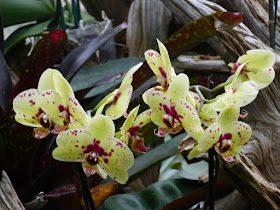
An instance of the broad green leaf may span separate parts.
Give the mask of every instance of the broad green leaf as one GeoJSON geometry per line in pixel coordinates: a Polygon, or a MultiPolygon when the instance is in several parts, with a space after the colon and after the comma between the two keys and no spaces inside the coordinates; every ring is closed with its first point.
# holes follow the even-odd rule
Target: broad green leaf
{"type": "Polygon", "coordinates": [[[161,209],[166,205],[174,200],[194,191],[202,185],[196,181],[192,181],[181,179],[175,179],[173,180],[161,181],[154,184],[141,191],[135,193],[127,194],[121,194],[112,196],[105,201],[101,208],[104,210],[112,210],[117,208],[120,209],[131,209],[135,210],[152,209],[161,209]]]}
{"type": "MultiPolygon", "coordinates": [[[[92,87],[99,81],[105,78],[108,78],[108,75],[114,75],[119,74],[124,72],[125,73],[133,66],[143,61],[145,59],[141,58],[123,58],[121,59],[113,60],[106,63],[91,67],[81,69],[73,78],[70,84],[75,92],[78,91],[92,87]]],[[[122,77],[108,84],[101,85],[92,89],[85,97],[85,98],[89,98],[97,95],[106,91],[115,86],[121,82],[123,77],[122,77]]]]}
{"type": "Polygon", "coordinates": [[[5,54],[14,46],[19,42],[23,40],[28,37],[32,36],[37,35],[45,30],[49,24],[52,20],[53,19],[50,19],[46,21],[38,24],[33,24],[22,27],[18,29],[9,36],[5,42],[4,54],[5,54]]]}
{"type": "Polygon", "coordinates": [[[54,17],[56,12],[56,0],[5,0],[1,0],[0,2],[0,6],[3,17],[3,21],[4,27],[10,26],[12,25],[33,21],[37,21],[41,22],[50,19],[54,17]]]}

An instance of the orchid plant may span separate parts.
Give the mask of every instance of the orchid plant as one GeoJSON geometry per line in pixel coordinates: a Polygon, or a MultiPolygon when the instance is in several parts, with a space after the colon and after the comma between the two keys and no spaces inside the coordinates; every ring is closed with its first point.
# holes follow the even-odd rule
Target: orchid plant
{"type": "Polygon", "coordinates": [[[274,54],[266,50],[251,50],[239,58],[236,63],[229,64],[232,70],[233,75],[225,82],[212,89],[196,85],[190,86],[188,77],[185,73],[176,74],[171,64],[167,50],[161,42],[157,40],[160,53],[153,50],[145,51],[145,57],[160,86],[152,87],[143,93],[143,100],[150,108],[138,114],[140,104],[127,113],[133,89],[132,85],[133,75],[140,67],[142,63],[137,64],[128,71],[119,87],[99,102],[89,115],[78,102],[71,87],[59,71],[52,69],[47,69],[40,78],[37,89],[30,89],[22,92],[16,96],[13,102],[16,121],[24,125],[34,127],[34,137],[41,139],[51,133],[58,134],[56,141],[58,147],[53,152],[53,158],[60,161],[80,162],[83,166],[84,172],[89,175],[97,173],[103,178],[109,176],[121,184],[126,183],[129,177],[127,171],[133,164],[134,160],[133,152],[147,152],[148,148],[139,129],[151,122],[158,126],[155,135],[163,137],[169,134],[176,134],[184,129],[189,134],[198,141],[187,158],[191,159],[213,148],[220,154],[225,161],[232,162],[237,154],[241,152],[243,145],[249,141],[252,131],[249,125],[239,120],[240,114],[240,108],[246,106],[254,100],[261,89],[265,88],[273,81],[275,74],[273,67],[275,60],[274,54]],[[117,133],[115,130],[114,121],[123,116],[127,118],[117,133]],[[201,90],[205,91],[212,95],[213,99],[206,99],[201,90]],[[222,88],[226,89],[222,95],[215,95],[217,91],[222,88]]]}

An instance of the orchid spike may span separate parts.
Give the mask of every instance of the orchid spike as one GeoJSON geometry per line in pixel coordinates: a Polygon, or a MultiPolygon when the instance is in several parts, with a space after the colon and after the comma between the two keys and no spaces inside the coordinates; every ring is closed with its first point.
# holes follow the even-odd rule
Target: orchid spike
{"type": "Polygon", "coordinates": [[[129,114],[122,127],[121,128],[121,132],[122,136],[121,140],[126,144],[130,144],[133,151],[138,152],[144,153],[148,151],[148,149],[144,144],[144,139],[140,137],[142,135],[139,133],[137,133],[137,129],[138,130],[147,124],[151,121],[151,118],[152,110],[150,109],[143,112],[137,116],[139,109],[140,105],[139,105],[133,109],[129,114]]]}
{"type": "Polygon", "coordinates": [[[188,92],[188,82],[186,82],[188,79],[187,75],[183,74],[179,74],[172,82],[169,87],[166,93],[156,90],[150,89],[143,94],[143,100],[153,111],[151,115],[151,120],[158,126],[159,126],[157,135],[161,137],[168,135],[169,133],[174,134],[179,132],[183,128],[192,136],[197,138],[201,136],[203,132],[200,121],[199,117],[196,111],[186,99],[188,92]]]}
{"type": "Polygon", "coordinates": [[[114,91],[106,96],[97,106],[98,108],[96,112],[96,114],[100,114],[102,113],[105,106],[107,105],[109,106],[105,112],[105,116],[106,115],[110,117],[114,120],[119,118],[125,114],[128,108],[131,96],[132,96],[133,88],[131,84],[133,79],[133,74],[139,69],[142,64],[143,63],[139,63],[131,68],[126,74],[124,77],[122,82],[119,88],[114,91]]]}
{"type": "MultiPolygon", "coordinates": [[[[201,121],[202,124],[206,126],[210,126],[212,124],[216,122],[217,114],[217,113],[214,108],[214,105],[212,104],[204,104],[201,109],[199,113],[199,117],[201,121]]],[[[202,102],[201,101],[198,94],[191,91],[189,91],[187,97],[187,101],[197,110],[198,110],[202,102]]]]}
{"type": "Polygon", "coordinates": [[[168,87],[176,76],[175,72],[171,64],[167,49],[165,47],[157,38],[158,47],[159,45],[160,54],[157,52],[153,50],[149,50],[144,53],[146,61],[154,73],[157,77],[157,80],[159,83],[163,88],[163,89],[167,89],[168,87]]]}
{"type": "Polygon", "coordinates": [[[236,63],[230,63],[229,65],[234,73],[237,70],[239,66],[245,63],[247,64],[242,68],[242,69],[239,75],[238,74],[238,79],[242,81],[242,82],[250,80],[256,82],[258,86],[259,89],[262,89],[266,87],[272,82],[275,77],[275,72],[273,66],[275,62],[275,57],[273,53],[267,50],[259,49],[255,49],[257,50],[250,50],[246,52],[248,54],[243,55],[238,59],[236,63]]]}
{"type": "Polygon", "coordinates": [[[251,127],[247,124],[238,120],[240,109],[237,105],[229,105],[220,113],[218,117],[217,122],[208,127],[202,136],[198,140],[198,145],[194,147],[188,156],[189,159],[191,159],[202,153],[206,152],[214,146],[215,150],[222,156],[224,160],[230,162],[234,161],[233,157],[237,154],[241,152],[242,146],[247,143],[251,136],[252,132],[251,127]]]}
{"type": "Polygon", "coordinates": [[[89,122],[87,126],[84,128],[73,129],[65,131],[59,134],[56,141],[58,146],[53,152],[54,159],[61,161],[78,162],[82,162],[85,173],[91,175],[97,172],[103,179],[109,176],[119,183],[124,184],[128,179],[127,170],[133,165],[134,159],[133,154],[125,143],[114,137],[115,131],[115,125],[110,117],[102,115],[95,115],[89,122]]]}

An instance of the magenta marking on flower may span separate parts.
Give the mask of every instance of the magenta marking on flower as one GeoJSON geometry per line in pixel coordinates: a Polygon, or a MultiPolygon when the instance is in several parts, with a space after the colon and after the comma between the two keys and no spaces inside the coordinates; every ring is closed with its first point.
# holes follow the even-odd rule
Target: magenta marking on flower
{"type": "Polygon", "coordinates": [[[223,135],[223,134],[220,135],[219,140],[214,146],[221,152],[219,153],[224,153],[232,149],[233,147],[233,141],[230,139],[232,139],[232,135],[231,133],[227,133],[223,135]]]}
{"type": "Polygon", "coordinates": [[[150,52],[147,54],[152,57],[154,55],[152,54],[154,53],[150,52]]]}
{"type": "MultiPolygon", "coordinates": [[[[100,142],[99,140],[94,139],[93,142],[93,144],[87,145],[86,149],[82,152],[85,154],[89,154],[87,158],[87,162],[89,156],[93,157],[95,155],[96,157],[109,156],[109,157],[112,156],[113,151],[111,150],[109,153],[105,152],[103,148],[99,146],[100,142]]],[[[88,161],[91,161],[91,157],[90,160],[88,161]]],[[[97,164],[98,160],[96,163],[97,164]]]]}
{"type": "Polygon", "coordinates": [[[135,135],[135,131],[139,129],[139,126],[132,126],[134,127],[130,127],[128,130],[128,131],[130,134],[131,135],[135,135]]]}
{"type": "Polygon", "coordinates": [[[35,105],[35,101],[31,100],[29,100],[29,101],[31,105],[31,106],[35,105]]]}
{"type": "Polygon", "coordinates": [[[166,114],[163,115],[163,121],[167,126],[169,128],[173,128],[175,123],[175,118],[180,124],[181,122],[180,118],[183,118],[183,116],[178,115],[175,109],[175,108],[176,107],[171,105],[170,107],[166,105],[163,105],[164,110],[166,114]]]}

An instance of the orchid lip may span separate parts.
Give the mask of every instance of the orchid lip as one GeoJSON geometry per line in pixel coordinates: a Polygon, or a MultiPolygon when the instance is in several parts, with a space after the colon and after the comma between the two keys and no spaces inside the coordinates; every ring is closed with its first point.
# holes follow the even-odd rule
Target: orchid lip
{"type": "Polygon", "coordinates": [[[231,150],[233,147],[233,141],[230,139],[232,139],[232,135],[231,133],[227,133],[223,135],[223,134],[220,135],[219,140],[214,146],[218,149],[220,153],[224,153],[231,150]]]}

